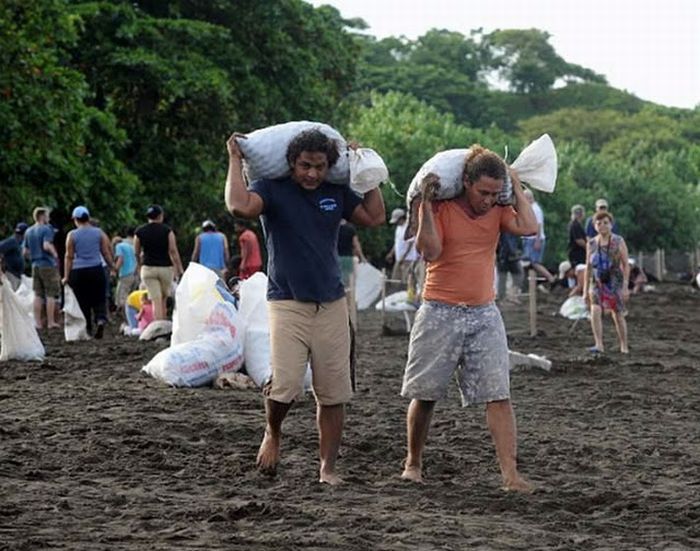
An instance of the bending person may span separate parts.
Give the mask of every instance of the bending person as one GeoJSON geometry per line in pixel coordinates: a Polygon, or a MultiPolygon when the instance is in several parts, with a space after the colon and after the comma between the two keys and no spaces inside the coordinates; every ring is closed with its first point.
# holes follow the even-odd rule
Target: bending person
{"type": "Polygon", "coordinates": [[[515,172],[511,171],[516,206],[497,206],[496,201],[506,178],[506,164],[494,153],[474,144],[463,168],[463,192],[455,199],[433,203],[438,176],[429,173],[423,181],[416,246],[428,263],[423,299],[411,332],[408,356],[401,395],[411,399],[407,414],[407,454],[402,478],[422,483],[422,458],[435,403],[446,396],[448,386],[456,371],[463,406],[485,403],[487,424],[493,438],[504,489],[524,492],[531,491],[531,485],[518,473],[516,457],[516,424],[510,400],[509,357],[505,328],[499,311],[494,302],[494,266],[496,249],[501,231],[521,236],[537,231],[537,221],[515,172]]]}

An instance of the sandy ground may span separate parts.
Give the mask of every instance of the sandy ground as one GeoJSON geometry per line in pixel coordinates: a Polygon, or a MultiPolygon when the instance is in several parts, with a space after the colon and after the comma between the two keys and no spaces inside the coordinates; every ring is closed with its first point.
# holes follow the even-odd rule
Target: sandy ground
{"type": "MultiPolygon", "coordinates": [[[[261,396],[254,390],[169,389],[139,371],[162,345],[131,340],[109,332],[103,341],[65,344],[60,333],[42,334],[48,353],[45,363],[0,363],[0,549],[140,550],[205,549],[526,549],[700,549],[700,294],[675,284],[659,285],[657,293],[634,297],[629,316],[632,355],[625,357],[613,352],[596,359],[585,352],[592,343],[589,326],[582,322],[570,333],[571,323],[553,315],[563,296],[540,295],[538,337],[529,338],[525,306],[505,305],[503,311],[513,350],[544,355],[553,361],[552,372],[518,368],[512,374],[512,393],[519,425],[519,460],[523,471],[539,488],[530,497],[502,492],[482,407],[461,409],[455,388],[437,408],[426,451],[425,486],[399,480],[404,451],[406,402],[398,396],[407,347],[407,336],[382,336],[380,317],[374,312],[360,313],[358,391],[349,409],[339,468],[347,483],[334,489],[317,483],[317,441],[312,398],[296,404],[285,424],[282,466],[276,479],[257,474],[254,461],[264,422],[261,396]]],[[[607,349],[615,350],[612,323],[605,319],[607,349]]]]}

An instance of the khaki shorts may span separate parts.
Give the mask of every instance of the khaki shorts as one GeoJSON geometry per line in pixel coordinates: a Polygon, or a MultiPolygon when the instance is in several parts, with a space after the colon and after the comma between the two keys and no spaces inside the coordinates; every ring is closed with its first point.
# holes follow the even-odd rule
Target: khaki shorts
{"type": "Polygon", "coordinates": [[[142,266],[140,274],[142,280],[152,301],[168,297],[170,293],[173,281],[173,268],[169,266],[168,267],[152,266],[142,266]]]}
{"type": "Polygon", "coordinates": [[[288,300],[268,301],[270,334],[272,379],[266,394],[267,398],[283,403],[290,403],[303,393],[303,383],[308,361],[310,360],[314,393],[318,403],[327,406],[348,403],[352,396],[350,365],[350,334],[346,299],[342,298],[333,302],[317,304],[288,300]]]}
{"type": "Polygon", "coordinates": [[[130,293],[138,288],[138,282],[136,274],[125,276],[118,279],[116,291],[116,303],[119,307],[123,307],[126,303],[127,298],[130,293]]]}
{"type": "Polygon", "coordinates": [[[32,266],[33,290],[37,298],[48,298],[59,299],[61,291],[61,284],[58,270],[54,267],[42,267],[32,266]]]}

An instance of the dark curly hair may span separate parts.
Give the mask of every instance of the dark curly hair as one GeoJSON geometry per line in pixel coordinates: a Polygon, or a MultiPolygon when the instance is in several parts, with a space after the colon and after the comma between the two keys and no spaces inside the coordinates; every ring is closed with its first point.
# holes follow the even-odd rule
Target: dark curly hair
{"type": "Polygon", "coordinates": [[[505,180],[507,172],[505,163],[497,154],[485,148],[478,144],[473,144],[470,148],[470,152],[467,156],[463,172],[463,178],[466,178],[468,182],[472,183],[478,181],[481,176],[487,176],[499,180],[505,180]]]}
{"type": "Polygon", "coordinates": [[[287,148],[286,158],[290,166],[293,166],[297,159],[303,151],[310,152],[317,152],[324,153],[327,159],[329,168],[333,167],[339,158],[338,148],[336,142],[317,129],[308,129],[295,136],[287,148]]]}

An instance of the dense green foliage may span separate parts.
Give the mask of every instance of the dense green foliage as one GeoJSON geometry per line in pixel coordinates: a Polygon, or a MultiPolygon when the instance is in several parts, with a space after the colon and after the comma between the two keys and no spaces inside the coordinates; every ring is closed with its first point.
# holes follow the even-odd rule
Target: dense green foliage
{"type": "MultiPolygon", "coordinates": [[[[590,209],[597,197],[606,196],[632,249],[687,248],[700,240],[700,111],[655,106],[607,85],[603,76],[562,59],[550,45],[548,34],[536,29],[462,33],[433,29],[415,40],[393,37],[381,40],[359,33],[364,22],[345,19],[331,6],[315,8],[300,0],[212,0],[156,0],[80,2],[67,0],[6,0],[0,7],[0,223],[4,232],[42,203],[66,212],[79,203],[87,204],[109,232],[140,220],[147,202],[163,203],[186,254],[201,219],[213,218],[229,233],[233,223],[221,200],[226,167],[225,140],[232,130],[246,131],[287,120],[320,120],[338,126],[346,135],[378,150],[388,162],[394,187],[384,187],[387,210],[404,204],[403,195],[418,167],[438,150],[480,143],[501,153],[507,145],[511,160],[527,142],[548,131],[559,152],[560,172],[556,193],[537,195],[545,211],[551,265],[564,256],[569,207],[578,202],[590,209]]],[[[379,260],[391,243],[391,228],[361,234],[370,257],[379,260]]]]}

